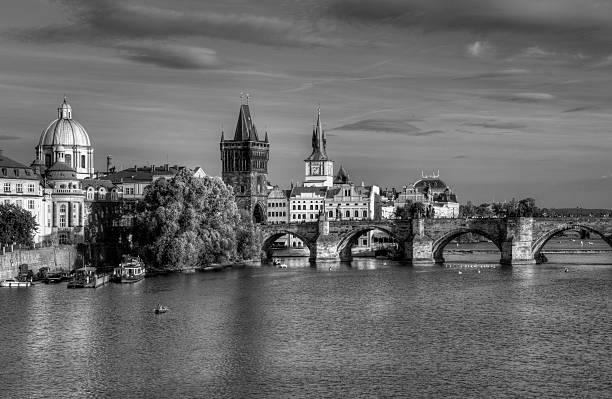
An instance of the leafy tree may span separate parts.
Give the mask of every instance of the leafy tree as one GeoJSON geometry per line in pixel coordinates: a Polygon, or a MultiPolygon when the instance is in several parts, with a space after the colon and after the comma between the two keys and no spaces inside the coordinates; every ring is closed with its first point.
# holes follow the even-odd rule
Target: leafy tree
{"type": "Polygon", "coordinates": [[[416,202],[412,204],[411,205],[409,211],[410,214],[412,218],[417,218],[417,219],[422,217],[425,215],[426,211],[425,205],[421,202],[416,202]]]}
{"type": "Polygon", "coordinates": [[[460,217],[471,217],[475,216],[475,208],[471,201],[467,201],[466,206],[460,205],[460,217]]]}
{"type": "Polygon", "coordinates": [[[33,244],[33,236],[37,228],[36,218],[28,211],[14,204],[2,204],[0,207],[0,243],[5,244],[11,244],[15,243],[29,246],[33,244]]]}
{"type": "Polygon", "coordinates": [[[536,211],[535,200],[532,198],[526,198],[519,201],[517,209],[517,216],[522,217],[532,217],[536,211]]]}
{"type": "Polygon", "coordinates": [[[182,170],[173,179],[159,179],[147,188],[144,198],[139,204],[135,217],[134,242],[138,245],[140,253],[147,263],[159,268],[174,270],[207,265],[211,263],[235,260],[253,255],[253,248],[258,247],[256,229],[249,217],[239,213],[231,190],[218,178],[194,178],[188,170],[182,170]]]}

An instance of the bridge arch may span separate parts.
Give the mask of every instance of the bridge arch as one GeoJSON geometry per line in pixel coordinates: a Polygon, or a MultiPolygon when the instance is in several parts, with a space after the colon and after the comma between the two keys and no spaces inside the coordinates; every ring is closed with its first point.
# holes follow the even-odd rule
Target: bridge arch
{"type": "Polygon", "coordinates": [[[556,227],[548,231],[533,241],[532,248],[532,252],[535,258],[538,259],[541,251],[548,241],[558,234],[564,231],[573,230],[579,231],[581,230],[585,230],[595,234],[600,237],[612,248],[612,237],[608,237],[603,233],[594,228],[590,227],[590,226],[578,223],[566,223],[556,227]]]}
{"type": "Polygon", "coordinates": [[[438,263],[443,263],[444,261],[443,252],[445,247],[453,240],[463,235],[470,233],[482,236],[492,242],[497,247],[501,255],[502,249],[502,244],[498,238],[483,230],[476,228],[461,228],[450,231],[433,242],[432,246],[432,252],[434,260],[438,263]]]}
{"type": "Polygon", "coordinates": [[[373,224],[371,225],[363,225],[341,236],[337,246],[337,251],[341,260],[348,261],[352,259],[351,249],[356,243],[360,236],[370,231],[379,230],[389,235],[398,245],[398,250],[400,254],[404,254],[404,243],[400,237],[391,229],[387,226],[382,226],[373,224]]]}
{"type": "Polygon", "coordinates": [[[268,233],[264,235],[262,242],[261,250],[265,254],[267,259],[271,258],[272,245],[276,240],[285,235],[289,234],[294,236],[300,239],[306,246],[310,252],[310,257],[313,257],[316,253],[316,243],[311,242],[311,240],[305,236],[297,232],[293,231],[289,229],[276,229],[274,232],[268,233]]]}

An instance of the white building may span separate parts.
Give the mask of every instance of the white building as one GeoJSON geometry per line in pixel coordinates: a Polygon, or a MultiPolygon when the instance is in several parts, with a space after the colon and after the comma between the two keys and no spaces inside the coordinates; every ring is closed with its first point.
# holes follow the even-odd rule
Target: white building
{"type": "Polygon", "coordinates": [[[45,190],[45,187],[41,184],[40,176],[35,174],[33,169],[24,165],[5,156],[0,149],[0,203],[5,204],[14,204],[21,208],[28,210],[34,217],[38,226],[33,239],[35,243],[39,243],[47,236],[51,233],[51,227],[52,203],[50,190],[45,190]]]}
{"type": "Polygon", "coordinates": [[[49,168],[57,162],[64,162],[75,170],[78,179],[88,178],[92,178],[94,174],[94,150],[84,126],[73,118],[72,108],[67,102],[64,96],[64,100],[58,109],[58,118],[51,122],[41,135],[38,144],[35,148],[35,159],[32,166],[42,172],[44,169],[49,168]]]}

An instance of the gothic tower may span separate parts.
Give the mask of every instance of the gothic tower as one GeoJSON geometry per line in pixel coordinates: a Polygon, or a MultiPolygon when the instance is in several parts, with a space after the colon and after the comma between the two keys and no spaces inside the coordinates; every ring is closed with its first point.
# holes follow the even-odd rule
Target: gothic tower
{"type": "Polygon", "coordinates": [[[228,185],[232,186],[238,207],[250,211],[255,222],[260,223],[266,221],[267,209],[267,165],[269,157],[269,145],[267,131],[264,140],[259,140],[256,128],[252,120],[248,104],[241,104],[234,139],[225,139],[222,131],[220,146],[222,166],[222,179],[228,185]]]}
{"type": "Polygon", "coordinates": [[[317,121],[312,134],[312,154],[305,160],[305,174],[304,187],[333,187],[333,161],[329,159],[326,153],[326,142],[325,133],[322,128],[320,112],[320,107],[318,110],[317,121]]]}

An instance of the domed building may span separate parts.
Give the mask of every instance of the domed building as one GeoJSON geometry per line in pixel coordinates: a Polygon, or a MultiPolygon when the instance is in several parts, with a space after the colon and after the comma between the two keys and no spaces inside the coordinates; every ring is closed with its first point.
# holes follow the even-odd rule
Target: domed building
{"type": "Polygon", "coordinates": [[[93,177],[94,171],[94,166],[93,149],[88,135],[84,127],[77,121],[73,119],[72,108],[67,102],[64,96],[64,100],[58,109],[58,118],[49,124],[49,125],[42,133],[38,144],[35,149],[36,153],[36,157],[31,166],[37,169],[47,169],[59,161],[65,163],[75,170],[77,179],[93,177]]]}

